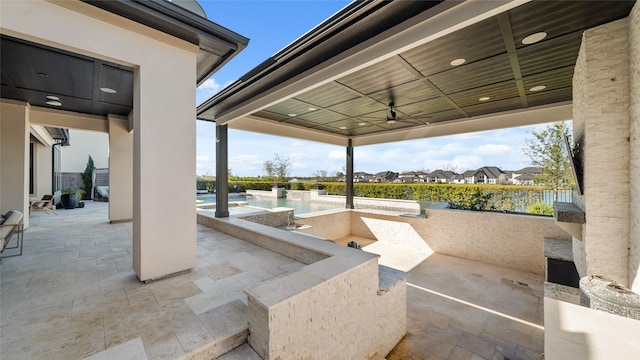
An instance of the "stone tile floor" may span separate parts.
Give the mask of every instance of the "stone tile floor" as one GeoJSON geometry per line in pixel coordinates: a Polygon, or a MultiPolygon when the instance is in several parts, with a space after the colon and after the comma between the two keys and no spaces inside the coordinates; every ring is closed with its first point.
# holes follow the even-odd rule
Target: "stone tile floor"
{"type": "Polygon", "coordinates": [[[25,231],[24,255],[0,260],[0,359],[82,359],[92,355],[94,359],[174,359],[194,351],[217,339],[227,332],[246,325],[246,317],[232,315],[241,313],[246,299],[242,289],[262,281],[302,267],[301,263],[209,228],[198,226],[198,254],[197,267],[187,273],[146,284],[139,282],[132,268],[132,223],[108,224],[106,203],[87,202],[85,209],[57,210],[58,215],[33,212],[29,228],[25,231]],[[228,313],[232,319],[220,319],[220,313],[228,313]]]}
{"type": "Polygon", "coordinates": [[[543,280],[541,276],[517,271],[440,254],[434,254],[411,270],[407,282],[407,334],[388,356],[389,360],[404,359],[493,360],[542,359],[544,334],[543,325],[543,280]]]}
{"type": "MultiPolygon", "coordinates": [[[[111,224],[107,223],[107,203],[88,203],[84,209],[58,210],[58,216],[39,212],[32,215],[30,228],[25,232],[24,256],[2,259],[0,263],[0,359],[155,359],[176,359],[215,339],[224,329],[241,326],[244,318],[229,311],[238,308],[239,301],[247,301],[241,288],[304,266],[290,259],[208,228],[198,226],[198,266],[189,273],[147,284],[139,283],[132,269],[131,242],[131,223],[111,224]],[[220,317],[228,311],[229,318],[220,317]]],[[[543,350],[542,277],[535,275],[434,253],[410,271],[407,288],[407,335],[389,355],[387,359],[466,359],[471,360],[540,359],[543,350]]],[[[256,360],[260,358],[245,344],[220,358],[226,360],[256,360]]],[[[402,248],[383,255],[392,263],[402,263],[402,248]]],[[[404,248],[404,253],[413,261],[417,255],[404,248]]]]}

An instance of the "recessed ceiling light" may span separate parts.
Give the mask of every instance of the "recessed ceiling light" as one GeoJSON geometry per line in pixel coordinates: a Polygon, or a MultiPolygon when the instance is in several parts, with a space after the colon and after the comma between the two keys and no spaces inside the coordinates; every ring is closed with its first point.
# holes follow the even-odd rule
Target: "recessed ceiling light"
{"type": "Polygon", "coordinates": [[[462,58],[457,58],[459,59],[455,59],[449,63],[453,66],[458,66],[464,64],[466,60],[462,58]]]}
{"type": "Polygon", "coordinates": [[[547,36],[547,32],[538,32],[525,37],[522,41],[522,43],[526,45],[536,43],[542,40],[547,36]]]}
{"type": "Polygon", "coordinates": [[[531,88],[530,87],[530,91],[534,92],[541,91],[547,88],[545,87],[547,86],[541,85],[537,86],[535,86],[531,88]]]}
{"type": "Polygon", "coordinates": [[[291,117],[295,117],[298,115],[294,113],[289,113],[288,116],[291,117]]]}
{"type": "Polygon", "coordinates": [[[484,97],[482,97],[477,100],[481,101],[486,101],[490,100],[490,97],[486,96],[484,97]]]}
{"type": "Polygon", "coordinates": [[[341,126],[338,128],[344,130],[348,127],[345,126],[341,126]]]}
{"type": "Polygon", "coordinates": [[[390,124],[395,124],[396,122],[396,120],[392,119],[387,119],[387,123],[390,124]]]}
{"type": "Polygon", "coordinates": [[[62,106],[62,103],[60,101],[50,100],[45,103],[52,106],[58,106],[56,107],[62,106]]]}
{"type": "Polygon", "coordinates": [[[316,111],[317,109],[313,107],[309,107],[308,110],[311,111],[316,111]]]}
{"type": "Polygon", "coordinates": [[[428,125],[431,123],[429,122],[424,123],[427,125],[428,125]]]}
{"type": "Polygon", "coordinates": [[[53,100],[56,101],[60,100],[59,97],[50,95],[45,97],[49,100],[53,100]]]}
{"type": "Polygon", "coordinates": [[[101,86],[100,91],[110,94],[114,94],[118,92],[117,91],[111,88],[106,87],[102,87],[101,86]]]}
{"type": "Polygon", "coordinates": [[[366,125],[366,123],[364,122],[360,122],[359,125],[362,126],[366,125]]]}

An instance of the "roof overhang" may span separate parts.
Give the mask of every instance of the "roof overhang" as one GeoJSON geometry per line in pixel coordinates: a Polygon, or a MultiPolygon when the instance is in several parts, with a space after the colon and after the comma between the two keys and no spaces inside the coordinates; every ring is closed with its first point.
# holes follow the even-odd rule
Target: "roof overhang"
{"type": "Polygon", "coordinates": [[[197,86],[205,81],[216,71],[247,46],[249,39],[208,20],[203,17],[169,1],[161,0],[80,0],[110,12],[199,46],[200,50],[197,66],[197,86]]]}
{"type": "Polygon", "coordinates": [[[583,30],[627,16],[635,1],[608,1],[582,2],[507,0],[496,1],[354,2],[257,67],[198,107],[198,118],[238,129],[344,145],[351,138],[355,146],[571,119],[572,75],[583,30]],[[522,39],[538,31],[548,31],[547,39],[535,44],[525,44],[522,39]],[[391,101],[399,120],[394,124],[387,123],[391,101]],[[456,55],[467,60],[462,66],[449,65],[456,55]],[[537,84],[544,84],[547,90],[538,92],[531,89],[537,84]],[[479,101],[486,93],[490,101],[479,101]]]}
{"type": "MultiPolygon", "coordinates": [[[[133,108],[133,99],[135,72],[132,67],[85,54],[80,54],[48,44],[37,42],[32,38],[22,38],[20,33],[4,27],[0,38],[0,55],[2,90],[0,94],[2,98],[20,101],[39,108],[49,108],[86,115],[99,116],[105,119],[109,115],[128,116],[133,108]],[[103,92],[102,88],[111,89],[112,93],[103,92]]],[[[166,34],[198,46],[196,77],[193,81],[193,90],[246,46],[249,40],[171,2],[163,0],[124,0],[94,1],[88,0],[83,2],[56,2],[56,5],[80,12],[89,10],[102,14],[105,10],[125,19],[126,25],[131,25],[129,20],[140,23],[139,30],[149,27],[162,32],[163,38],[171,39],[166,34]]],[[[18,2],[2,3],[3,10],[9,8],[18,2]]],[[[83,32],[76,26],[73,31],[83,32]]],[[[98,42],[102,39],[91,39],[98,42]]]]}

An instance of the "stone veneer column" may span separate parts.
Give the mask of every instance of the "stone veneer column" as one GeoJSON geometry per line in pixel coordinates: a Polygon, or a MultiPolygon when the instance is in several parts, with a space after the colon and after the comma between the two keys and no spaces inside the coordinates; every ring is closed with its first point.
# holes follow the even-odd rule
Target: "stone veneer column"
{"type": "Polygon", "coordinates": [[[630,221],[629,178],[630,151],[629,114],[629,56],[628,19],[623,19],[585,31],[575,69],[573,85],[574,91],[574,140],[581,148],[584,177],[584,195],[575,202],[586,212],[586,222],[583,227],[582,239],[574,239],[574,257],[580,276],[593,275],[606,275],[625,285],[629,285],[629,225],[630,221]]]}
{"type": "Polygon", "coordinates": [[[640,293],[640,6],[637,2],[629,17],[629,36],[630,52],[629,56],[630,72],[630,105],[629,109],[630,119],[630,186],[630,204],[632,204],[630,211],[630,229],[629,246],[630,250],[629,267],[629,284],[635,293],[640,293]]]}

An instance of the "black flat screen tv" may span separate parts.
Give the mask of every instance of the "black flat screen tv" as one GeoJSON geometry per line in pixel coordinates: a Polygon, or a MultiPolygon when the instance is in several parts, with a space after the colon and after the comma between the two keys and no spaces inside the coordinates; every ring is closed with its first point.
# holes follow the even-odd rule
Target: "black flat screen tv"
{"type": "Polygon", "coordinates": [[[570,139],[568,135],[565,138],[565,145],[567,150],[569,165],[571,169],[578,194],[581,195],[583,194],[583,177],[582,168],[580,162],[580,160],[576,154],[580,151],[579,147],[572,148],[570,139]]]}

